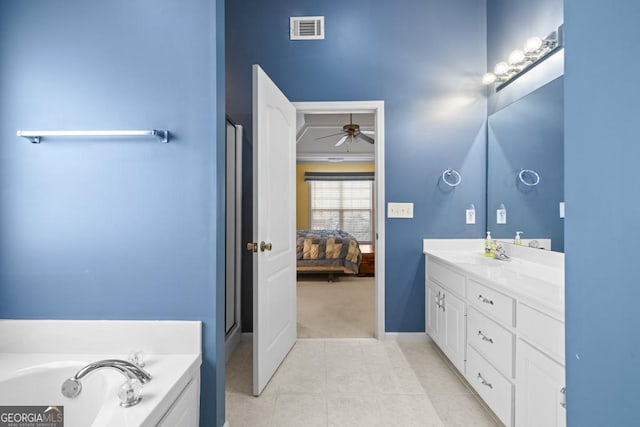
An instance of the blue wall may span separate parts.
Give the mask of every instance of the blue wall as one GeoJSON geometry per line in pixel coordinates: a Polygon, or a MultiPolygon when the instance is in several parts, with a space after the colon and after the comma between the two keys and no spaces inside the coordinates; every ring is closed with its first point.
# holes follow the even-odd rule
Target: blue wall
{"type": "MultiPolygon", "coordinates": [[[[276,0],[272,1],[246,0],[227,4],[227,113],[247,129],[247,141],[251,141],[251,65],[258,62],[291,101],[385,100],[386,136],[386,201],[414,203],[414,220],[386,219],[386,330],[407,332],[424,331],[424,262],[422,254],[422,238],[480,237],[484,235],[485,187],[485,137],[486,99],[479,78],[485,70],[485,3],[477,0],[410,0],[389,2],[349,1],[276,0]],[[289,16],[325,15],[326,40],[289,42],[289,16]],[[464,178],[462,184],[453,191],[438,181],[443,170],[450,167],[458,169],[464,178]],[[465,207],[474,202],[478,215],[476,225],[464,225],[465,207]]],[[[251,299],[245,298],[243,322],[245,330],[250,328],[251,299]]],[[[245,296],[250,298],[251,279],[245,273],[245,296]]],[[[250,240],[250,230],[245,228],[246,241],[250,240]]],[[[250,169],[251,164],[247,156],[245,170],[250,169]]],[[[251,212],[247,202],[244,212],[251,212]]],[[[244,194],[250,194],[248,185],[244,194]]]]}
{"type": "Polygon", "coordinates": [[[216,300],[218,224],[216,202],[221,200],[216,141],[223,130],[215,122],[224,116],[218,99],[223,79],[220,58],[214,55],[223,27],[221,2],[206,0],[183,1],[113,0],[103,2],[76,0],[0,1],[0,318],[123,319],[191,319],[204,321],[204,348],[202,406],[203,425],[221,424],[224,414],[221,386],[225,369],[216,369],[224,348],[216,300]],[[124,129],[168,128],[175,136],[169,145],[152,140],[50,139],[37,146],[15,136],[17,129],[124,129]]]}
{"type": "Polygon", "coordinates": [[[640,90],[637,80],[640,69],[640,57],[628,53],[637,51],[637,44],[640,39],[640,3],[636,0],[622,0],[611,3],[592,0],[566,0],[566,72],[565,76],[566,186],[567,211],[565,240],[566,248],[566,315],[567,401],[569,426],[634,426],[639,424],[638,399],[640,341],[638,337],[640,288],[638,274],[638,256],[640,201],[638,197],[640,146],[638,142],[638,126],[640,90]],[[607,37],[592,37],[599,32],[607,37]]]}

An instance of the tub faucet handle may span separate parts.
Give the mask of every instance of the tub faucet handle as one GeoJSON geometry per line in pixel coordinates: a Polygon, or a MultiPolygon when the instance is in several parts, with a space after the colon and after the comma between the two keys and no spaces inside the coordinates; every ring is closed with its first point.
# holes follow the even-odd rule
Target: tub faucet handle
{"type": "Polygon", "coordinates": [[[127,408],[135,405],[140,402],[142,398],[141,394],[142,388],[141,382],[136,379],[129,379],[124,383],[123,383],[118,392],[118,396],[120,399],[120,406],[127,408]]]}
{"type": "Polygon", "coordinates": [[[140,368],[143,368],[146,364],[144,360],[144,351],[140,350],[134,350],[129,354],[128,361],[140,368]]]}

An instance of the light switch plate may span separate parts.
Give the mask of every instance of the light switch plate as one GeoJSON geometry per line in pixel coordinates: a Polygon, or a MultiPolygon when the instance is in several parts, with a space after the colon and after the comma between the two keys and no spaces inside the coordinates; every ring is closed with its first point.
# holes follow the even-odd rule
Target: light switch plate
{"type": "Polygon", "coordinates": [[[565,202],[560,202],[559,205],[559,212],[560,218],[565,218],[565,202]]]}
{"type": "Polygon", "coordinates": [[[413,218],[413,203],[395,203],[389,202],[387,210],[387,218],[413,218]]]}

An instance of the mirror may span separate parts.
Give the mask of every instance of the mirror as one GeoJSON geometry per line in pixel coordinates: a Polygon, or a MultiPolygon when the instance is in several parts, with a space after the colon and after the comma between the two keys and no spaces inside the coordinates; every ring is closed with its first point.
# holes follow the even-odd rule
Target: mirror
{"type": "Polygon", "coordinates": [[[564,252],[564,220],[561,216],[561,204],[564,200],[564,127],[563,76],[547,84],[489,116],[488,122],[487,211],[487,229],[494,239],[513,242],[517,231],[522,231],[523,246],[527,246],[532,239],[537,240],[541,248],[564,252]]]}

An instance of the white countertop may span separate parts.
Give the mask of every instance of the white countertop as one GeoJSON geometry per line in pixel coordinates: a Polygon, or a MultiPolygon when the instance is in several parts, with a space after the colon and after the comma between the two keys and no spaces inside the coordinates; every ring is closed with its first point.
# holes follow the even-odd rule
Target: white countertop
{"type": "Polygon", "coordinates": [[[533,250],[531,259],[526,259],[527,253],[521,250],[517,255],[525,254],[521,257],[512,255],[510,261],[502,261],[492,258],[485,257],[482,253],[482,239],[461,241],[456,244],[438,244],[441,242],[425,240],[424,249],[425,254],[441,262],[463,271],[471,278],[514,297],[520,302],[546,313],[564,322],[564,268],[558,268],[557,254],[540,254],[547,251],[533,250]],[[553,258],[549,262],[539,256],[553,258]]]}

